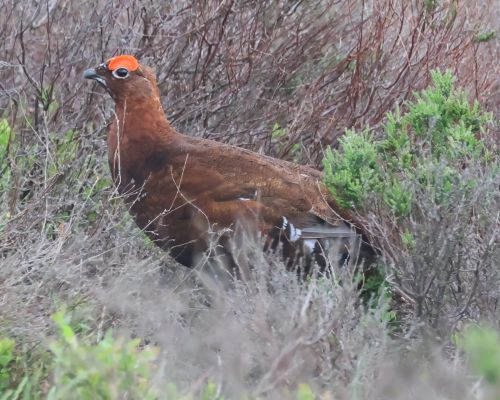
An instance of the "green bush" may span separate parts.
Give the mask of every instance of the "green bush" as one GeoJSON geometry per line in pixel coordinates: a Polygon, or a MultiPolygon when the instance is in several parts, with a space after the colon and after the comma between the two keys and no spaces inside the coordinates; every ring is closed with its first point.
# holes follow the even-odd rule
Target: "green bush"
{"type": "Polygon", "coordinates": [[[377,139],[368,132],[347,131],[345,136],[340,139],[340,150],[327,149],[324,160],[325,182],[334,197],[341,206],[363,208],[368,198],[373,195],[379,196],[387,207],[393,211],[396,216],[407,216],[412,212],[413,191],[424,188],[433,194],[434,201],[438,204],[445,204],[450,191],[457,186],[465,190],[474,186],[474,181],[461,179],[461,173],[473,160],[488,163],[493,158],[480,138],[484,126],[491,122],[491,116],[481,111],[478,101],[470,104],[464,91],[453,88],[454,77],[450,72],[442,73],[435,70],[432,74],[432,85],[427,89],[415,95],[415,100],[406,105],[407,110],[403,113],[398,109],[388,114],[381,139],[377,139]]]}
{"type": "Polygon", "coordinates": [[[78,339],[62,312],[55,314],[53,318],[59,329],[61,339],[50,344],[50,349],[54,356],[53,376],[54,384],[47,395],[49,399],[65,399],[69,398],[88,399],[116,399],[125,397],[135,399],[156,399],[157,395],[152,386],[152,375],[154,368],[154,361],[158,354],[158,349],[147,347],[140,350],[139,345],[140,339],[126,340],[122,338],[114,339],[111,330],[106,333],[103,339],[96,344],[87,344],[78,339]]]}
{"type": "Polygon", "coordinates": [[[472,370],[478,374],[491,384],[496,384],[500,383],[500,335],[498,331],[492,328],[474,326],[470,326],[465,332],[463,336],[458,341],[458,346],[463,350],[472,370]]]}
{"type": "Polygon", "coordinates": [[[344,207],[360,207],[372,191],[377,191],[381,184],[381,173],[377,165],[377,151],[372,139],[367,132],[359,134],[353,131],[348,131],[344,137],[339,140],[342,147],[342,152],[335,152],[328,148],[327,149],[324,162],[325,182],[340,205],[344,207]]]}
{"type": "MultiPolygon", "coordinates": [[[[11,177],[11,170],[10,166],[9,155],[12,145],[11,143],[14,141],[13,132],[6,119],[1,119],[0,122],[0,199],[5,205],[9,200],[7,197],[9,193],[8,189],[9,189],[11,177]]],[[[6,207],[0,216],[0,227],[4,226],[4,221],[8,219],[9,215],[6,207]]]]}
{"type": "MultiPolygon", "coordinates": [[[[39,362],[33,363],[28,360],[34,356],[24,351],[14,354],[14,341],[7,338],[0,339],[0,400],[37,399],[45,398],[53,400],[74,398],[79,400],[92,399],[154,399],[187,400],[197,399],[208,400],[225,400],[220,394],[218,385],[210,380],[194,393],[182,393],[174,383],[154,382],[154,373],[157,368],[158,348],[141,346],[139,339],[128,340],[122,337],[114,337],[111,330],[107,331],[103,339],[95,343],[77,333],[70,318],[61,311],[52,316],[60,334],[49,343],[48,349],[42,348],[38,355],[39,362]],[[16,381],[15,370],[23,375],[16,381]]],[[[302,387],[297,393],[305,392],[302,387]]]]}
{"type": "Polygon", "coordinates": [[[13,351],[14,345],[14,341],[5,337],[0,340],[0,393],[4,392],[10,385],[11,375],[10,371],[9,366],[14,359],[13,351]]]}
{"type": "Polygon", "coordinates": [[[494,145],[488,141],[488,128],[492,121],[491,115],[482,111],[477,101],[470,103],[465,92],[453,86],[454,78],[450,72],[433,71],[432,83],[427,89],[415,94],[413,100],[387,114],[385,122],[380,131],[346,132],[337,150],[328,149],[324,158],[324,181],[338,204],[344,207],[355,207],[367,216],[363,222],[375,245],[381,249],[384,268],[383,279],[373,280],[365,290],[367,296],[376,293],[377,282],[382,285],[386,277],[390,277],[391,287],[412,305],[403,309],[428,322],[431,329],[445,329],[446,321],[469,307],[470,299],[479,295],[467,272],[481,265],[475,258],[475,252],[481,256],[485,265],[493,265],[489,255],[494,253],[495,229],[490,218],[498,193],[499,158],[494,145]]]}
{"type": "Polygon", "coordinates": [[[32,353],[33,348],[25,349],[27,348],[20,349],[15,344],[14,340],[7,338],[2,338],[0,341],[0,400],[37,399],[42,398],[40,389],[43,376],[45,372],[40,362],[33,360],[32,353]]]}

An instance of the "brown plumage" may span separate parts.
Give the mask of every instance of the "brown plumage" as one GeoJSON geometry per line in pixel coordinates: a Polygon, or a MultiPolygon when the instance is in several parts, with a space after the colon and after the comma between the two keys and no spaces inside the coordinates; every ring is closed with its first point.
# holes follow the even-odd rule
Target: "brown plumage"
{"type": "MultiPolygon", "coordinates": [[[[171,250],[173,256],[184,265],[194,266],[201,253],[207,249],[213,235],[224,229],[234,229],[237,223],[251,233],[260,232],[268,238],[266,247],[275,246],[280,240],[294,249],[302,237],[312,240],[335,236],[348,236],[355,221],[351,213],[337,205],[322,182],[322,174],[314,169],[261,155],[244,149],[210,140],[186,136],[179,133],[170,125],[163,110],[154,72],[147,67],[141,65],[131,56],[117,56],[94,69],[86,70],[84,77],[95,80],[108,91],[115,101],[116,114],[111,123],[108,134],[109,162],[115,184],[131,206],[131,210],[136,222],[159,246],[171,250]]],[[[227,237],[225,233],[218,242],[223,253],[228,254],[227,237]]],[[[309,244],[312,252],[317,251],[317,243],[309,244]]],[[[289,261],[295,257],[288,254],[289,261]]]]}

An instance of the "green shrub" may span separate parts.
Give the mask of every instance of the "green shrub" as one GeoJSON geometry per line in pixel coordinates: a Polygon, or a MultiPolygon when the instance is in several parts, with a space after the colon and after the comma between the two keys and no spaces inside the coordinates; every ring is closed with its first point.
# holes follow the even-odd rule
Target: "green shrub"
{"type": "Polygon", "coordinates": [[[458,345],[464,352],[473,371],[478,374],[491,384],[496,384],[500,383],[500,333],[494,329],[486,327],[471,326],[465,332],[462,338],[458,340],[458,345]]]}
{"type": "Polygon", "coordinates": [[[0,393],[4,392],[10,385],[11,375],[9,367],[14,359],[13,351],[14,345],[14,341],[5,337],[0,340],[0,393]]]}
{"type": "MultiPolygon", "coordinates": [[[[474,252],[479,248],[485,263],[490,263],[488,254],[493,251],[494,234],[490,219],[489,203],[494,208],[500,163],[495,147],[487,141],[488,128],[492,120],[491,115],[482,111],[477,101],[470,103],[465,92],[453,86],[454,78],[452,73],[433,71],[431,86],[415,95],[413,100],[387,114],[385,124],[380,131],[362,132],[347,131],[337,150],[328,149],[324,158],[324,181],[335,199],[342,207],[355,207],[363,213],[373,216],[365,219],[366,229],[382,251],[385,268],[384,278],[390,275],[391,285],[410,302],[412,311],[417,317],[425,320],[435,329],[449,318],[469,306],[471,298],[478,295],[469,275],[463,272],[475,268],[474,252]]],[[[365,297],[377,292],[377,283],[382,285],[385,279],[377,279],[365,288],[365,297]]]]}
{"type": "Polygon", "coordinates": [[[53,318],[59,329],[61,339],[50,344],[50,349],[54,356],[53,375],[54,383],[47,396],[51,399],[65,399],[69,398],[88,399],[116,399],[125,397],[135,399],[156,399],[157,395],[152,387],[152,374],[154,367],[154,362],[158,353],[157,349],[148,347],[139,349],[139,339],[127,340],[122,338],[114,339],[111,330],[106,333],[103,339],[96,344],[87,344],[78,339],[63,313],[56,313],[53,318]]]}
{"type": "Polygon", "coordinates": [[[15,345],[14,340],[7,338],[2,338],[0,341],[0,400],[38,399],[41,398],[40,388],[42,379],[45,373],[43,365],[33,359],[32,354],[33,347],[21,349],[15,345]]]}
{"type": "Polygon", "coordinates": [[[481,111],[478,103],[469,104],[465,92],[453,87],[454,77],[450,72],[442,73],[435,70],[432,74],[432,86],[415,95],[415,100],[406,105],[407,110],[404,114],[398,109],[388,114],[382,137],[377,140],[368,132],[347,131],[341,140],[339,150],[327,149],[324,160],[325,182],[334,197],[341,206],[363,208],[370,195],[379,196],[388,208],[392,210],[397,217],[411,215],[414,190],[425,189],[433,193],[433,198],[436,204],[445,204],[452,189],[456,187],[467,189],[474,186],[474,181],[461,179],[461,173],[472,160],[487,163],[492,157],[480,137],[484,126],[491,121],[491,116],[481,111]]]}
{"type": "MultiPolygon", "coordinates": [[[[0,122],[0,199],[5,205],[8,201],[7,197],[11,178],[11,171],[9,157],[10,148],[13,141],[13,132],[6,119],[1,119],[0,122]]],[[[2,221],[9,218],[9,214],[3,215],[3,210],[0,216],[0,228],[3,224],[2,221]]],[[[7,213],[7,208],[4,209],[7,213]]]]}
{"type": "Polygon", "coordinates": [[[353,131],[348,131],[344,137],[340,139],[342,152],[335,152],[327,147],[324,163],[324,170],[325,182],[340,205],[344,207],[360,207],[372,191],[377,191],[381,183],[381,174],[377,164],[377,151],[372,139],[367,132],[359,134],[353,131]]]}
{"type": "Polygon", "coordinates": [[[299,385],[296,391],[296,399],[299,400],[314,400],[316,397],[313,392],[309,385],[305,384],[299,384],[299,385]]]}
{"type": "MultiPolygon", "coordinates": [[[[52,400],[73,398],[78,400],[93,399],[127,399],[210,400],[225,400],[224,396],[220,394],[220,385],[210,380],[196,390],[183,393],[176,384],[170,382],[160,386],[162,382],[154,382],[153,375],[158,355],[158,348],[140,347],[139,339],[129,340],[122,338],[114,338],[111,331],[107,332],[102,340],[94,344],[82,339],[74,330],[68,317],[60,312],[52,316],[60,333],[49,345],[49,352],[39,355],[40,363],[32,364],[27,360],[31,357],[26,351],[14,356],[14,341],[6,338],[0,340],[0,400],[38,399],[45,398],[52,400]],[[15,367],[23,374],[17,383],[13,378],[15,367]]],[[[317,398],[308,384],[300,384],[295,390],[286,394],[285,398],[307,400],[317,398]]],[[[249,395],[248,400],[256,398],[249,395]]]]}

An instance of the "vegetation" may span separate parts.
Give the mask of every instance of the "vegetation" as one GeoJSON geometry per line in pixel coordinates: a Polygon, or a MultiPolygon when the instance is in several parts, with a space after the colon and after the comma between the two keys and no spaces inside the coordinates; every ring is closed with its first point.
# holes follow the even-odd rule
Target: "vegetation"
{"type": "Polygon", "coordinates": [[[488,126],[492,121],[491,115],[482,112],[477,101],[471,106],[468,101],[466,93],[453,87],[454,76],[449,72],[443,74],[436,70],[432,74],[432,86],[421,93],[415,93],[415,100],[406,104],[407,111],[402,115],[399,108],[387,114],[387,121],[384,126],[382,138],[376,139],[367,132],[360,134],[354,131],[348,131],[344,137],[340,139],[341,151],[334,152],[328,148],[324,159],[325,181],[333,195],[344,207],[361,207],[373,194],[377,195],[396,217],[408,217],[412,212],[412,190],[426,190],[437,205],[446,205],[454,188],[468,193],[476,184],[476,179],[463,173],[477,161],[486,172],[498,173],[498,160],[494,155],[496,147],[489,149],[482,138],[488,126]]]}
{"type": "Polygon", "coordinates": [[[0,400],[29,399],[353,399],[404,399],[415,398],[492,399],[500,397],[499,272],[500,191],[499,128],[500,109],[498,20],[492,0],[477,5],[443,1],[359,1],[160,2],[98,1],[90,4],[73,1],[25,4],[0,0],[0,202],[0,400]],[[173,125],[182,132],[213,138],[297,162],[323,166],[326,184],[340,204],[357,212],[382,253],[377,271],[364,276],[349,268],[334,268],[330,277],[313,276],[301,283],[275,255],[262,253],[260,243],[249,242],[240,250],[255,265],[249,280],[217,282],[199,271],[187,271],[150,243],[135,225],[111,183],[106,160],[105,127],[113,112],[108,96],[81,78],[83,70],[121,52],[130,52],[156,68],[164,105],[173,125]]]}
{"type": "Polygon", "coordinates": [[[327,149],[324,161],[326,183],[332,194],[345,207],[354,207],[377,218],[375,227],[367,218],[366,223],[386,258],[385,273],[392,278],[393,287],[411,305],[416,316],[426,318],[436,329],[443,319],[460,319],[469,313],[476,296],[481,274],[490,269],[494,271],[495,258],[490,257],[498,252],[498,220],[490,220],[498,210],[498,179],[500,168],[497,143],[491,140],[492,115],[484,112],[476,100],[470,105],[466,92],[453,86],[454,78],[451,72],[433,71],[431,87],[414,94],[414,99],[404,104],[404,112],[399,108],[387,114],[386,122],[377,130],[361,132],[348,131],[342,139],[338,150],[327,149]],[[474,274],[469,286],[470,275],[461,273],[461,268],[474,274]],[[477,249],[472,257],[471,248],[477,249]]]}

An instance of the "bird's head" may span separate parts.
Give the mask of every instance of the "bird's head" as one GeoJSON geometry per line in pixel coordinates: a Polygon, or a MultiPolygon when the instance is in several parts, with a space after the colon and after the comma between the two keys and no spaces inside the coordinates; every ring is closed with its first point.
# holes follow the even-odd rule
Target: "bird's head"
{"type": "Polygon", "coordinates": [[[84,73],[84,78],[94,80],[108,92],[113,98],[117,102],[123,101],[127,99],[131,99],[141,101],[153,97],[159,98],[159,91],[157,85],[154,71],[148,67],[140,65],[136,58],[130,55],[118,55],[110,59],[105,63],[99,65],[95,68],[87,69],[84,73]]]}

